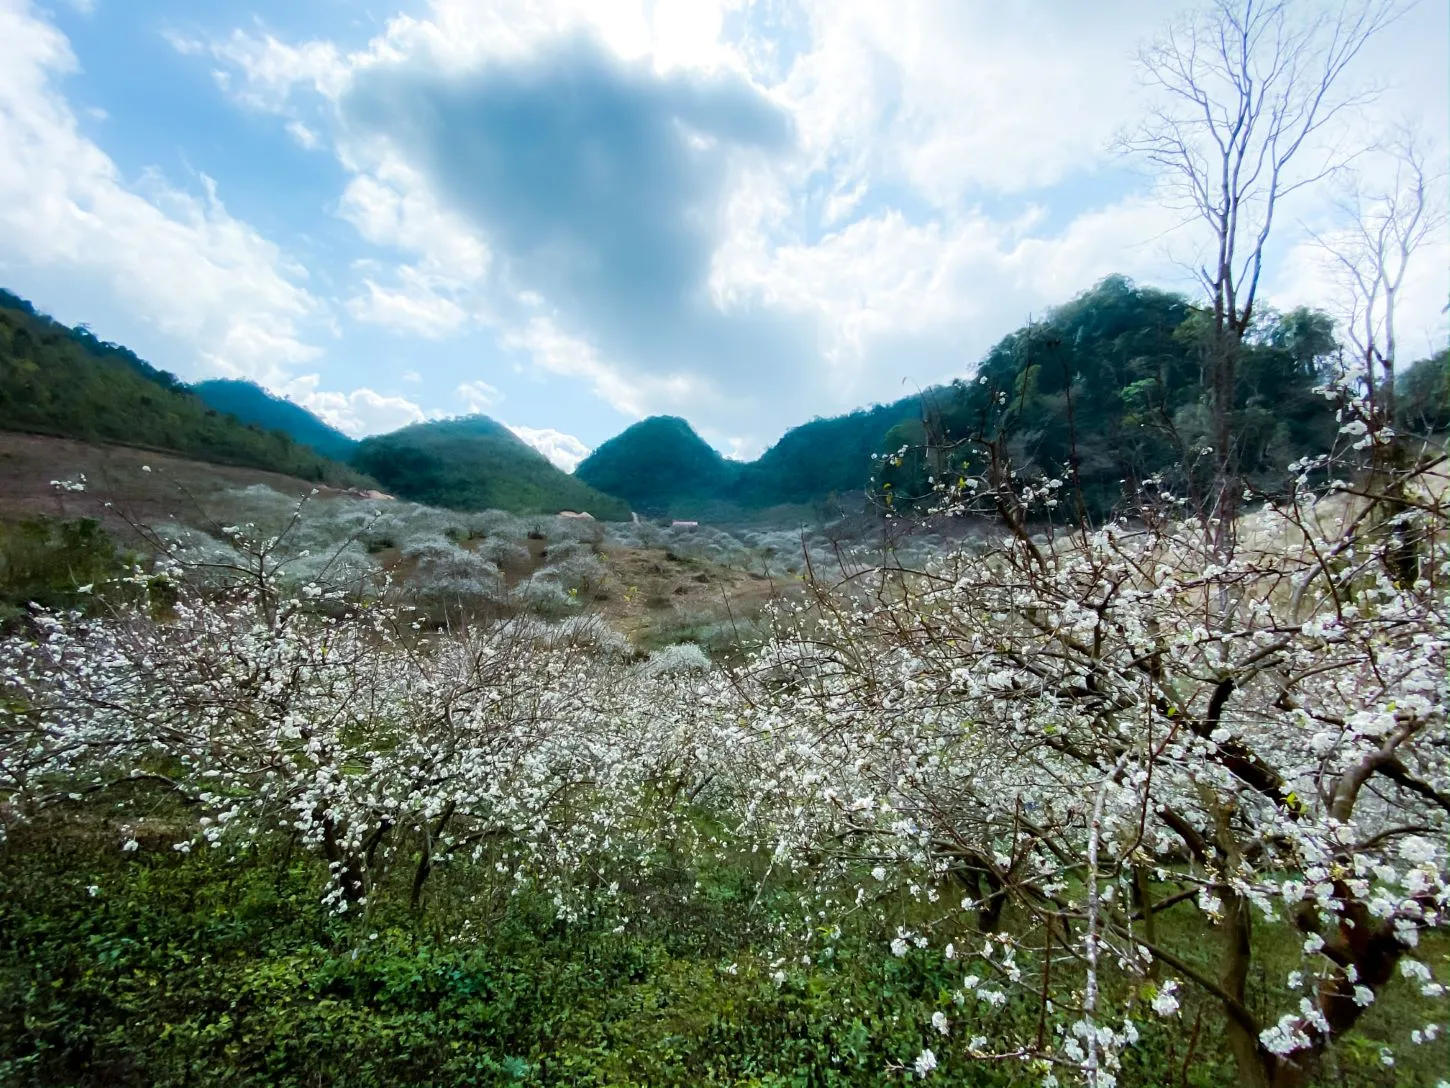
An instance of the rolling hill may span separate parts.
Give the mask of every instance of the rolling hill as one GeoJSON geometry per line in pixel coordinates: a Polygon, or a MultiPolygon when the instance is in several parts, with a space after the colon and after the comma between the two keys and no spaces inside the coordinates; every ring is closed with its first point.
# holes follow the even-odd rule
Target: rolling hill
{"type": "Polygon", "coordinates": [[[600,446],[574,470],[576,478],[604,493],[622,498],[640,512],[659,517],[677,511],[693,512],[734,492],[739,470],[704,441],[684,419],[658,415],[640,421],[600,446]]]}
{"type": "Polygon", "coordinates": [[[229,413],[244,422],[264,429],[281,431],[327,457],[344,462],[351,458],[358,444],[356,440],[330,426],[306,409],[290,401],[272,394],[256,383],[242,380],[216,379],[193,384],[191,390],[217,411],[229,413]]]}
{"type": "Polygon", "coordinates": [[[714,521],[731,520],[776,506],[815,504],[864,492],[872,470],[871,454],[881,449],[883,437],[900,424],[920,420],[921,398],[914,397],[837,417],[819,418],[791,429],[758,459],[747,463],[728,461],[704,441],[683,418],[660,416],[643,419],[600,446],[575,469],[575,476],[599,490],[627,500],[635,510],[655,516],[699,517],[714,521]]]}
{"type": "Polygon", "coordinates": [[[259,469],[330,484],[349,485],[365,482],[354,470],[299,443],[285,433],[248,424],[212,406],[171,375],[148,364],[126,348],[99,340],[85,326],[71,328],[37,311],[28,301],[0,290],[0,429],[78,439],[87,442],[108,442],[172,453],[200,461],[259,469]]]}
{"type": "Polygon", "coordinates": [[[362,440],[353,457],[353,466],[378,480],[391,493],[413,501],[455,509],[501,509],[519,513],[553,513],[567,509],[589,512],[599,519],[617,520],[629,517],[629,506],[623,498],[607,496],[560,469],[501,424],[483,415],[414,424],[394,432],[362,440]]]}

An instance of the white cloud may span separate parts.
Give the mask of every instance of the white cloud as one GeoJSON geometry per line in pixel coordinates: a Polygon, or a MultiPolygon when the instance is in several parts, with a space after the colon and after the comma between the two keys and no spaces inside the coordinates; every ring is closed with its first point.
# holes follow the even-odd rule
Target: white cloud
{"type": "Polygon", "coordinates": [[[400,286],[393,288],[384,287],[369,278],[363,280],[364,293],[348,300],[347,311],[357,320],[428,338],[438,338],[457,331],[466,323],[468,315],[457,303],[432,288],[425,277],[409,266],[402,266],[398,271],[400,286]]]}
{"type": "Polygon", "coordinates": [[[500,333],[500,343],[504,348],[525,353],[536,366],[552,373],[587,380],[596,394],[612,407],[624,414],[638,418],[653,412],[678,412],[697,405],[710,391],[709,383],[701,376],[684,371],[656,376],[640,376],[629,372],[603,358],[587,339],[566,331],[550,316],[536,316],[500,333]]]}
{"type": "MultiPolygon", "coordinates": [[[[967,371],[995,339],[1111,272],[1193,291],[1189,264],[1200,236],[1120,172],[1107,144],[1142,108],[1130,59],[1135,47],[1189,0],[1104,0],[1100,4],[973,5],[954,0],[811,0],[765,4],[576,0],[431,0],[425,15],[396,17],[365,48],[349,53],[323,40],[294,45],[240,32],[206,49],[230,72],[229,94],[314,131],[316,109],[336,130],[316,138],[333,146],[350,177],[337,210],[378,253],[347,308],[359,320],[435,339],[483,327],[537,368],[587,383],[602,400],[632,417],[662,411],[687,414],[735,450],[754,450],[784,426],[810,414],[901,395],[903,377],[924,383],[967,371]],[[431,189],[425,161],[409,161],[387,138],[348,132],[333,110],[359,73],[380,66],[419,66],[456,76],[499,58],[515,58],[583,29],[618,57],[670,70],[741,73],[792,117],[798,143],[795,153],[732,172],[710,264],[709,302],[724,315],[797,317],[816,333],[815,351],[789,358],[795,396],[762,394],[757,372],[709,376],[687,358],[648,362],[607,351],[605,335],[529,284],[515,283],[480,228],[431,189]]],[[[1431,87],[1431,125],[1443,117],[1444,18],[1421,7],[1376,45],[1367,72],[1393,70],[1414,85],[1392,91],[1384,105],[1413,103],[1431,87]]],[[[1296,209],[1284,209],[1264,290],[1275,302],[1327,304],[1326,286],[1303,256],[1296,209]]],[[[1442,336],[1444,246],[1426,253],[1424,277],[1406,294],[1407,325],[1442,336]]]]}
{"type": "Polygon", "coordinates": [[[299,121],[294,120],[288,123],[286,127],[287,132],[294,138],[299,145],[308,150],[316,150],[320,145],[319,137],[306,125],[299,121]]]}
{"type": "Polygon", "coordinates": [[[470,414],[482,414],[488,408],[498,403],[502,398],[500,391],[491,385],[481,380],[476,380],[459,384],[456,391],[470,414]]]}
{"type": "Polygon", "coordinates": [[[1133,77],[1127,58],[1139,35],[1169,13],[1148,0],[1114,0],[1092,5],[981,5],[949,0],[807,0],[802,5],[811,26],[811,47],[796,60],[778,90],[795,114],[813,168],[848,176],[904,179],[935,204],[950,203],[976,187],[1014,193],[1053,184],[1071,171],[1102,160],[1107,139],[1130,114],[1133,77]]]}
{"type": "Polygon", "coordinates": [[[370,278],[364,279],[362,293],[349,300],[348,310],[357,320],[435,339],[461,332],[481,307],[480,286],[491,262],[489,251],[466,220],[442,207],[421,175],[384,148],[365,145],[345,154],[355,162],[354,156],[370,156],[368,167],[355,174],[342,194],[338,212],[366,240],[378,247],[406,253],[414,260],[395,264],[391,273],[396,285],[385,286],[370,278]]]}
{"type": "Polygon", "coordinates": [[[202,176],[199,193],[181,192],[153,171],[128,184],[110,158],[80,134],[75,115],[54,84],[78,66],[66,39],[25,3],[0,3],[0,260],[14,267],[57,270],[101,281],[128,308],[195,352],[198,363],[190,370],[278,380],[290,365],[314,359],[320,350],[302,339],[298,324],[319,315],[320,304],[300,283],[306,273],[272,243],[227,212],[211,179],[202,176]]]}
{"type": "Polygon", "coordinates": [[[572,472],[592,451],[575,436],[552,429],[539,429],[510,425],[509,429],[524,441],[542,453],[554,464],[565,472],[572,472]]]}
{"type": "Polygon", "coordinates": [[[384,395],[364,386],[346,393],[318,389],[321,379],[316,373],[295,378],[282,387],[283,394],[316,415],[330,425],[353,437],[384,433],[440,415],[436,412],[426,412],[417,404],[403,397],[384,395]]]}

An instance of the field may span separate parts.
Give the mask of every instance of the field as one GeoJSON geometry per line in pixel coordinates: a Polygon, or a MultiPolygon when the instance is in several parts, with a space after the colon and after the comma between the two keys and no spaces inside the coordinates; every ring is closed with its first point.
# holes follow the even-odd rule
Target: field
{"type": "Polygon", "coordinates": [[[945,1084],[1237,1085],[1374,1085],[1435,1085],[1450,1060],[1445,1024],[1446,941],[1443,531],[1436,480],[1406,482],[1393,535],[1333,497],[1303,493],[1253,512],[1227,565],[1189,522],[1119,523],[1100,532],[977,539],[964,549],[925,532],[887,553],[828,529],[689,528],[443,511],[144,455],[14,439],[7,508],[15,520],[3,540],[8,592],[56,594],[50,610],[11,605],[0,683],[0,1082],[26,1085],[865,1085],[932,1080],[945,1084]],[[1427,577],[1396,585],[1412,539],[1427,577]],[[75,527],[93,510],[126,544],[75,527]],[[1229,593],[1235,621],[1205,623],[1229,593]],[[50,486],[86,473],[86,491],[50,486]]]}

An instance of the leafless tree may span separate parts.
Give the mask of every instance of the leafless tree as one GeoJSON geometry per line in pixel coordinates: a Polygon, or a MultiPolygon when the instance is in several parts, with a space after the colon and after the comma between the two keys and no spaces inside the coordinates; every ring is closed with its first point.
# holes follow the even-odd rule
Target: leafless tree
{"type": "Polygon", "coordinates": [[[1447,222],[1443,193],[1444,177],[1431,170],[1423,147],[1412,130],[1400,130],[1385,148],[1394,165],[1385,187],[1368,190],[1359,176],[1352,177],[1338,203],[1345,224],[1341,230],[1317,237],[1345,290],[1345,331],[1359,363],[1371,411],[1369,428],[1394,427],[1396,419],[1394,393],[1397,346],[1396,323],[1398,301],[1408,267],[1416,251],[1447,222]]]}
{"type": "Polygon", "coordinates": [[[1230,541],[1239,490],[1232,424],[1239,347],[1255,316],[1266,251],[1280,202],[1291,193],[1326,177],[1346,160],[1345,148],[1333,138],[1333,123],[1373,93],[1349,87],[1346,75],[1368,41],[1404,10],[1396,0],[1348,0],[1336,9],[1304,10],[1292,0],[1210,0],[1206,7],[1177,23],[1141,51],[1139,65],[1158,99],[1137,131],[1123,137],[1121,147],[1155,165],[1190,217],[1201,220],[1211,231],[1212,252],[1195,270],[1211,302],[1212,321],[1206,355],[1217,479],[1207,516],[1216,521],[1219,543],[1230,541]]]}

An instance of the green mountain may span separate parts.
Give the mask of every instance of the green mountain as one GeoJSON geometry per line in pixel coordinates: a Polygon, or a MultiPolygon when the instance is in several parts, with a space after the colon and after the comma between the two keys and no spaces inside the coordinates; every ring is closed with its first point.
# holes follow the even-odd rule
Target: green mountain
{"type": "Polygon", "coordinates": [[[920,423],[923,399],[915,395],[886,405],[877,405],[842,416],[818,418],[788,431],[755,461],[742,465],[735,495],[743,506],[759,508],[782,504],[810,504],[830,497],[862,492],[873,472],[872,454],[883,451],[886,436],[899,426],[920,423]]]}
{"type": "Polygon", "coordinates": [[[872,454],[880,450],[883,436],[902,423],[920,423],[921,398],[913,397],[887,405],[876,406],[839,417],[819,418],[792,429],[753,463],[729,462],[710,446],[682,418],[661,416],[645,419],[606,442],[576,468],[575,476],[601,491],[624,499],[640,513],[728,519],[777,505],[818,503],[827,499],[863,493],[872,471],[872,454]]]}
{"type": "Polygon", "coordinates": [[[1450,347],[1439,351],[1436,355],[1420,360],[1399,375],[1396,392],[1397,419],[1400,425],[1418,433],[1450,431],[1450,347]]]}
{"type": "Polygon", "coordinates": [[[242,380],[216,379],[193,384],[191,390],[212,407],[265,430],[280,430],[325,456],[341,461],[347,461],[356,449],[357,441],[325,423],[309,411],[290,401],[272,394],[256,383],[242,380]]]}
{"type": "Polygon", "coordinates": [[[155,368],[124,347],[99,340],[84,326],[71,328],[35,310],[29,302],[0,289],[0,429],[61,436],[94,442],[108,442],[175,453],[197,460],[269,470],[329,484],[348,485],[365,482],[353,470],[293,440],[288,434],[251,425],[212,407],[171,374],[155,368]]]}
{"type": "MultiPolygon", "coordinates": [[[[1198,453],[1209,443],[1210,425],[1203,378],[1208,316],[1181,295],[1135,284],[1123,276],[1110,276],[1085,293],[1003,338],[988,353],[971,381],[960,380],[934,394],[926,417],[930,448],[914,451],[898,466],[886,466],[881,477],[901,497],[928,493],[930,476],[970,469],[968,438],[1000,439],[1018,471],[1076,478],[1086,511],[1099,517],[1148,477],[1162,474],[1179,494],[1195,486],[1194,465],[1209,468],[1212,462],[1198,453]]],[[[1320,312],[1300,308],[1283,314],[1266,309],[1240,349],[1234,432],[1238,462],[1247,484],[1277,483],[1286,465],[1305,453],[1327,448],[1336,428],[1332,406],[1316,393],[1338,348],[1331,318],[1320,312]]]]}
{"type": "MultiPolygon", "coordinates": [[[[736,465],[700,453],[704,443],[681,420],[646,420],[606,443],[576,471],[581,478],[645,511],[708,515],[725,502],[744,512],[782,504],[816,504],[880,488],[905,505],[931,495],[931,478],[972,469],[967,463],[975,439],[1000,440],[1019,471],[1076,476],[1086,510],[1100,516],[1145,478],[1162,473],[1176,485],[1194,483],[1187,465],[1207,442],[1208,420],[1202,376],[1207,315],[1181,295],[1135,284],[1124,276],[1109,276],[1089,290],[999,341],[979,364],[974,377],[895,402],[795,427],[754,462],[736,465]],[[899,463],[872,460],[907,448],[899,463]]],[[[1338,346],[1327,314],[1301,309],[1281,314],[1266,309],[1241,350],[1235,432],[1240,467],[1250,484],[1273,482],[1292,459],[1327,446],[1336,428],[1331,406],[1315,393],[1338,346]]],[[[1401,376],[1406,418],[1440,419],[1433,406],[1446,381],[1444,361],[1419,363],[1401,376]]]]}
{"type": "Polygon", "coordinates": [[[597,490],[625,500],[639,512],[659,516],[678,511],[696,510],[733,495],[738,470],[700,437],[684,419],[657,415],[634,424],[617,436],[601,445],[575,469],[575,477],[597,490]]]}
{"type": "Polygon", "coordinates": [[[621,498],[607,496],[561,470],[502,425],[483,415],[415,424],[389,434],[363,439],[353,456],[353,466],[377,479],[389,491],[408,500],[455,509],[501,509],[519,513],[553,513],[567,509],[589,512],[599,519],[618,520],[629,516],[629,505],[621,498]]]}

